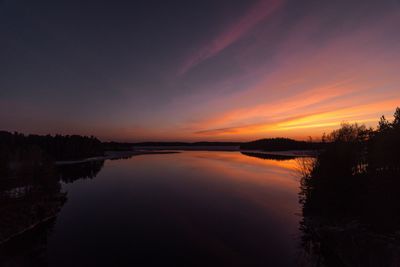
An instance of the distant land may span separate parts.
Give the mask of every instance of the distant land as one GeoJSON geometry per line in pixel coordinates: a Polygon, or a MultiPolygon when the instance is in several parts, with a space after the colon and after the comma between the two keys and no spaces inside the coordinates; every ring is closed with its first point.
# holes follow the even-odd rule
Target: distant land
{"type": "Polygon", "coordinates": [[[318,150],[323,148],[324,144],[323,142],[299,141],[287,138],[279,137],[277,138],[271,138],[263,139],[247,142],[209,142],[205,141],[199,142],[151,142],[129,143],[108,142],[104,143],[105,147],[111,150],[120,149],[131,149],[132,147],[136,149],[163,149],[200,150],[221,150],[236,151],[241,150],[274,151],[283,151],[306,150],[318,150]]]}
{"type": "Polygon", "coordinates": [[[164,142],[160,141],[152,142],[103,142],[93,136],[67,135],[40,135],[24,134],[16,132],[13,133],[5,131],[0,131],[0,143],[3,153],[7,151],[12,155],[15,151],[40,150],[48,158],[56,161],[75,160],[104,156],[106,151],[159,150],[205,150],[238,151],[258,151],[271,152],[309,150],[320,150],[325,146],[324,142],[300,141],[282,137],[262,139],[248,142],[210,142],[206,141],[198,142],[164,142]]]}

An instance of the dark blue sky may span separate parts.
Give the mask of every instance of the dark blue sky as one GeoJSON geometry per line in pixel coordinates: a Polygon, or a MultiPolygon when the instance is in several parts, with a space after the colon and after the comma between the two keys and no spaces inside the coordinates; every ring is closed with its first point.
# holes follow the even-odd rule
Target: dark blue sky
{"type": "Polygon", "coordinates": [[[246,1],[45,1],[0,0],[0,126],[5,130],[41,133],[67,133],[92,134],[104,139],[127,140],[239,140],[265,136],[284,135],[301,138],[311,134],[319,135],[323,127],[334,127],[344,120],[374,123],[379,114],[386,114],[394,110],[396,101],[400,100],[399,80],[396,70],[399,66],[399,1],[392,0],[374,1],[300,1],[268,0],[246,1]]]}

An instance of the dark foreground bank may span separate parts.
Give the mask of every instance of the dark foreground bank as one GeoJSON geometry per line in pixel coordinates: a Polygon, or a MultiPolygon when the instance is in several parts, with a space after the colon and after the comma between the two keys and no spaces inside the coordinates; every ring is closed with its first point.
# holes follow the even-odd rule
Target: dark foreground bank
{"type": "Polygon", "coordinates": [[[319,256],[319,261],[328,266],[398,266],[400,262],[400,158],[399,150],[400,146],[400,108],[396,109],[393,121],[389,121],[382,117],[376,130],[355,124],[346,124],[326,137],[329,143],[323,152],[319,154],[315,161],[303,163],[304,176],[301,183],[301,190],[300,199],[303,206],[303,212],[304,218],[302,226],[305,232],[304,241],[310,248],[310,253],[314,253],[319,256]]]}

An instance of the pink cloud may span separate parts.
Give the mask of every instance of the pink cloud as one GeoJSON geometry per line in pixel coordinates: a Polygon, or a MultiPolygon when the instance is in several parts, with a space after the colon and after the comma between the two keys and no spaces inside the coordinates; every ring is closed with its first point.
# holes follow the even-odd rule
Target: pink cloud
{"type": "Polygon", "coordinates": [[[184,63],[178,73],[179,75],[183,75],[192,68],[204,61],[216,55],[238,40],[259,23],[274,13],[283,4],[284,0],[260,0],[255,4],[236,22],[218,36],[199,49],[198,52],[190,56],[184,63]]]}

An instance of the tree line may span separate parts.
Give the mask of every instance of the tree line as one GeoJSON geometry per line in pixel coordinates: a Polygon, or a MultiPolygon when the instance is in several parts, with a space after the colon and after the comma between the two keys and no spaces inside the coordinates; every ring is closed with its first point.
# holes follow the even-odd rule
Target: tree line
{"type": "Polygon", "coordinates": [[[92,136],[64,135],[66,136],[58,135],[53,136],[49,135],[44,136],[36,135],[25,135],[17,132],[13,133],[2,131],[0,134],[0,173],[2,177],[33,175],[42,176],[54,170],[54,161],[75,160],[104,155],[103,145],[98,139],[92,136]]]}
{"type": "Polygon", "coordinates": [[[241,144],[239,149],[246,150],[253,150],[274,151],[278,151],[299,150],[315,150],[322,149],[325,143],[321,142],[315,142],[299,141],[287,138],[269,138],[265,139],[262,139],[241,144]]]}
{"type": "Polygon", "coordinates": [[[36,147],[44,151],[48,156],[57,161],[62,160],[84,159],[84,158],[103,155],[103,147],[101,141],[92,136],[66,135],[47,135],[43,136],[39,135],[26,135],[19,133],[0,132],[0,144],[2,151],[6,150],[10,151],[13,150],[36,147]]]}
{"type": "Polygon", "coordinates": [[[393,122],[382,116],[376,129],[368,128],[363,125],[355,124],[343,124],[341,128],[332,132],[324,137],[327,143],[324,149],[312,163],[312,166],[307,166],[308,172],[303,176],[302,183],[301,201],[303,205],[303,212],[305,216],[319,217],[331,222],[354,220],[375,231],[392,232],[400,229],[400,107],[395,110],[393,122]]]}

